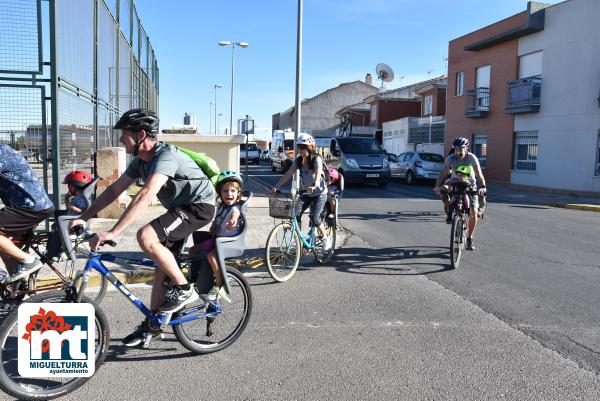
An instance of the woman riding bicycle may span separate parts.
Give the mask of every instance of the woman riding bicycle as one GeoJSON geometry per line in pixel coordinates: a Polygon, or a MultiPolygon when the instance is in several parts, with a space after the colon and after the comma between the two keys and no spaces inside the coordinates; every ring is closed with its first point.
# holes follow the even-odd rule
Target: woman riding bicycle
{"type": "Polygon", "coordinates": [[[323,166],[323,161],[316,151],[316,145],[314,139],[311,135],[303,133],[299,135],[297,140],[298,156],[293,164],[287,172],[282,176],[274,187],[272,192],[275,192],[285,183],[290,179],[298,169],[300,172],[300,190],[302,191],[296,212],[297,218],[299,222],[302,214],[310,207],[310,219],[313,225],[317,227],[323,239],[323,246],[325,251],[331,249],[332,241],[327,235],[323,224],[320,215],[327,200],[327,187],[324,181],[323,166]]]}

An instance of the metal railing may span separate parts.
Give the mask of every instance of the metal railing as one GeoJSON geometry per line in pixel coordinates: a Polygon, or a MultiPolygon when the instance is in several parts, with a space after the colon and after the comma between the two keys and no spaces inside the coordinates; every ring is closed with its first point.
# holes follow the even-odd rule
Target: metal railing
{"type": "Polygon", "coordinates": [[[490,103],[490,88],[481,87],[466,91],[465,104],[465,113],[467,117],[481,117],[487,115],[489,111],[490,103]]]}
{"type": "Polygon", "coordinates": [[[542,77],[538,75],[507,82],[507,89],[508,91],[506,108],[508,112],[512,109],[518,109],[517,112],[534,112],[539,110],[541,94],[542,77]]]}

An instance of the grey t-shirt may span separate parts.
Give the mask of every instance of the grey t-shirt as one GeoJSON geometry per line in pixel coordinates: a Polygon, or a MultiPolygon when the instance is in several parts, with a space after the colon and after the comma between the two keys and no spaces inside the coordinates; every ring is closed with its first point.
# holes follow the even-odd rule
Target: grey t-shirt
{"type": "Polygon", "coordinates": [[[170,209],[181,205],[193,203],[206,203],[215,205],[215,193],[213,185],[198,165],[188,156],[172,145],[161,142],[158,142],[151,160],[147,163],[138,157],[134,157],[124,173],[134,179],[141,178],[145,181],[152,175],[157,173],[165,175],[170,178],[163,186],[157,194],[158,199],[165,208],[170,209]]]}
{"type": "MultiPolygon", "coordinates": [[[[305,191],[307,187],[314,186],[316,178],[317,167],[321,166],[323,169],[323,162],[321,157],[317,156],[312,165],[306,164],[301,165],[302,157],[298,157],[296,160],[296,165],[298,166],[300,173],[300,189],[305,191]]],[[[327,191],[326,185],[323,173],[322,173],[320,182],[319,187],[315,188],[314,192],[310,194],[305,194],[308,196],[317,196],[327,191]]]]}
{"type": "Polygon", "coordinates": [[[468,152],[463,159],[457,159],[455,154],[450,154],[446,159],[445,164],[450,166],[452,170],[452,175],[455,176],[454,173],[457,167],[462,166],[471,166],[473,169],[473,171],[470,178],[475,182],[476,177],[475,176],[475,169],[479,166],[479,162],[476,156],[472,153],[468,152]]]}

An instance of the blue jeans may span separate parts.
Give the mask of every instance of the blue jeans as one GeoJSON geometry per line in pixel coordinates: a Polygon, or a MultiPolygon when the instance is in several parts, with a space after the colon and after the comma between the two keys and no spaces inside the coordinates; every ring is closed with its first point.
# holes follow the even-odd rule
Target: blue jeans
{"type": "Polygon", "coordinates": [[[310,220],[315,227],[318,227],[321,223],[320,214],[324,207],[327,200],[327,193],[325,192],[315,196],[301,195],[299,201],[296,205],[296,215],[299,225],[300,223],[302,214],[310,207],[310,212],[309,214],[310,220]]]}

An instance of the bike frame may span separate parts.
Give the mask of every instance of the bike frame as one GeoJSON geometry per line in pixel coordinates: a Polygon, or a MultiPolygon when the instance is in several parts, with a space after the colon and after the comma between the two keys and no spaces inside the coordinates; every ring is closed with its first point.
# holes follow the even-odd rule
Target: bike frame
{"type": "Polygon", "coordinates": [[[102,261],[116,262],[118,261],[129,264],[156,267],[155,263],[149,259],[140,259],[124,258],[109,254],[100,254],[95,252],[91,252],[83,272],[83,282],[80,290],[77,296],[77,302],[81,302],[85,288],[89,279],[89,274],[92,269],[97,271],[109,281],[114,286],[141,312],[156,325],[161,327],[170,326],[202,318],[213,317],[222,314],[222,309],[218,303],[210,301],[208,303],[212,308],[213,312],[207,312],[196,315],[191,315],[203,309],[199,306],[183,312],[179,311],[179,318],[174,320],[170,320],[171,313],[154,313],[122,283],[117,279],[107,267],[103,265],[102,261]]]}

